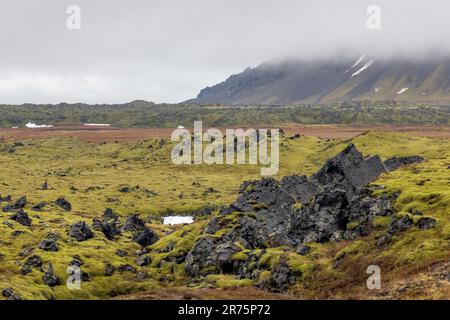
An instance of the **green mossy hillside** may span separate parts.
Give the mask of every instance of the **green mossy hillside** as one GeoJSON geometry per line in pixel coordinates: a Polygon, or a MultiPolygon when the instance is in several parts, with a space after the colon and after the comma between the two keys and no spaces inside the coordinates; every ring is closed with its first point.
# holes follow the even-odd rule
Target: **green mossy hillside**
{"type": "MultiPolygon", "coordinates": [[[[399,193],[395,206],[399,215],[408,214],[414,217],[433,217],[437,222],[434,229],[420,231],[416,226],[394,238],[383,250],[376,247],[377,240],[385,234],[390,220],[381,216],[373,221],[375,229],[370,236],[352,241],[311,245],[311,251],[305,256],[280,248],[267,248],[257,264],[261,271],[257,280],[241,279],[228,275],[211,275],[204,279],[191,279],[185,275],[183,259],[203,232],[211,216],[196,216],[195,223],[184,226],[169,226],[161,224],[161,218],[169,214],[194,214],[206,206],[229,205],[236,197],[239,186],[245,180],[260,179],[260,172],[258,166],[234,165],[185,165],[177,166],[171,163],[169,154],[174,144],[151,138],[134,143],[118,143],[94,144],[75,139],[35,139],[22,141],[23,146],[0,143],[0,196],[12,195],[13,201],[24,195],[28,201],[25,210],[33,220],[31,228],[22,226],[10,219],[10,213],[0,212],[0,288],[11,287],[25,299],[103,299],[162,287],[181,286],[199,287],[208,286],[221,288],[255,286],[270,280],[272,271],[280,261],[286,262],[291,269],[300,275],[290,292],[305,298],[334,297],[345,290],[357,292],[365,290],[366,269],[368,265],[377,264],[384,270],[383,278],[388,282],[424,269],[434,263],[448,260],[450,249],[450,140],[414,137],[404,134],[380,132],[369,132],[351,140],[364,155],[379,154],[383,160],[393,156],[422,155],[427,161],[384,174],[372,183],[383,187],[377,192],[399,193]],[[161,239],[147,249],[151,264],[141,267],[136,265],[137,252],[142,249],[125,234],[114,241],[109,240],[101,233],[95,230],[95,239],[77,243],[67,235],[72,222],[84,221],[92,225],[92,219],[101,217],[106,207],[119,214],[121,222],[136,212],[161,239]],[[18,253],[29,246],[34,248],[33,254],[41,256],[45,269],[50,261],[63,285],[50,288],[43,283],[41,270],[36,269],[24,276],[19,271],[26,259],[18,253]],[[82,270],[88,273],[90,280],[82,283],[82,290],[69,290],[64,284],[68,277],[67,267],[77,254],[83,261],[82,270]],[[59,235],[58,252],[46,252],[36,247],[49,232],[59,235]],[[116,267],[130,265],[136,268],[136,273],[118,270],[110,277],[105,276],[105,266],[109,263],[116,267]],[[66,213],[53,202],[62,196],[72,203],[72,211],[66,213]],[[43,200],[48,203],[42,212],[31,212],[31,206],[43,200]],[[119,249],[127,251],[127,256],[119,257],[116,253],[119,249]],[[41,188],[44,182],[48,183],[48,191],[41,188]],[[204,192],[212,187],[216,192],[204,192]]],[[[328,159],[344,148],[350,141],[322,139],[313,137],[303,137],[293,140],[283,139],[280,148],[281,166],[276,178],[292,174],[312,174],[328,159]]],[[[214,236],[219,238],[236,225],[239,213],[234,213],[214,236]]],[[[243,250],[232,258],[243,262],[249,253],[243,250]]]]}

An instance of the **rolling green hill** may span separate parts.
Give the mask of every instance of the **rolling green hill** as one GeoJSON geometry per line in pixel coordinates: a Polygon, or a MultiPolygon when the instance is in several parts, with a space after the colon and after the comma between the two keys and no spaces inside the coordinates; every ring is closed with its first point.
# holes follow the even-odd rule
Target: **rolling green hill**
{"type": "MultiPolygon", "coordinates": [[[[373,231],[368,236],[336,242],[312,243],[309,254],[301,255],[285,247],[268,247],[252,254],[259,257],[252,266],[261,272],[256,278],[239,277],[233,274],[211,273],[206,276],[191,278],[185,271],[186,255],[202,235],[210,221],[219,215],[218,209],[202,210],[232,203],[237,198],[239,187],[244,180],[260,179],[257,166],[176,166],[170,163],[171,143],[161,144],[156,138],[133,143],[92,144],[74,139],[33,139],[14,144],[0,144],[0,160],[2,164],[0,191],[2,199],[11,194],[12,200],[2,200],[1,209],[25,195],[27,199],[24,209],[31,219],[31,228],[11,219],[12,213],[0,212],[0,289],[10,288],[23,299],[103,299],[177,287],[192,291],[208,288],[217,291],[219,296],[226,287],[256,287],[275,276],[282,266],[287,265],[288,271],[302,274],[283,293],[296,298],[371,298],[446,297],[448,284],[437,276],[440,269],[435,269],[436,277],[426,274],[431,266],[437,267],[449,259],[450,231],[450,169],[450,145],[448,140],[413,137],[394,133],[370,132],[351,140],[364,155],[380,155],[383,160],[393,156],[422,155],[426,161],[385,174],[372,184],[382,187],[377,194],[399,194],[395,204],[397,218],[408,216],[416,222],[422,217],[431,217],[437,222],[434,228],[423,230],[415,227],[395,235],[383,249],[376,247],[380,237],[386,233],[391,217],[378,217],[373,222],[373,231]],[[122,225],[134,212],[158,235],[158,241],[144,249],[132,240],[132,234],[125,232],[111,240],[98,230],[93,230],[93,238],[83,241],[75,241],[68,233],[74,222],[83,221],[92,228],[93,219],[101,219],[106,208],[113,209],[122,225]],[[86,273],[81,290],[69,290],[64,283],[68,279],[67,267],[75,260],[81,263],[81,270],[86,273]],[[370,291],[365,287],[367,265],[381,265],[383,284],[382,290],[370,291]],[[195,223],[184,226],[162,225],[160,217],[171,213],[195,215],[195,223]],[[50,287],[44,283],[43,278],[50,262],[60,284],[50,287]],[[39,248],[41,241],[53,238],[58,247],[58,251],[46,251],[39,248]],[[71,211],[66,211],[54,203],[62,197],[72,204],[71,211]],[[37,266],[24,274],[32,256],[39,256],[37,266]],[[42,201],[46,203],[42,210],[34,212],[31,208],[42,201]],[[147,256],[149,265],[138,265],[138,257],[147,256]]],[[[294,174],[312,175],[328,159],[340,152],[350,141],[303,137],[293,140],[283,139],[281,147],[281,169],[276,178],[294,174]]],[[[245,261],[251,254],[248,250],[241,249],[233,258],[237,261],[245,261]]],[[[242,217],[232,214],[226,217],[232,225],[242,217]]],[[[218,238],[228,230],[225,225],[214,234],[218,238]]]]}

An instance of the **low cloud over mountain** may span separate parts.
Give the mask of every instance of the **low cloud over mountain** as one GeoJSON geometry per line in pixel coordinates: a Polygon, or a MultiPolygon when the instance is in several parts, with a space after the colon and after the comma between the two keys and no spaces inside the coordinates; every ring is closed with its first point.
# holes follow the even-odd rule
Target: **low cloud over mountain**
{"type": "Polygon", "coordinates": [[[239,74],[230,76],[227,80],[211,87],[207,87],[200,92],[197,98],[190,101],[197,103],[252,104],[322,103],[338,102],[350,100],[388,100],[418,102],[430,102],[435,103],[450,102],[450,58],[434,58],[430,61],[401,58],[377,58],[376,56],[362,55],[353,59],[339,59],[331,61],[299,62],[293,60],[274,63],[266,63],[254,68],[249,68],[239,74]]]}

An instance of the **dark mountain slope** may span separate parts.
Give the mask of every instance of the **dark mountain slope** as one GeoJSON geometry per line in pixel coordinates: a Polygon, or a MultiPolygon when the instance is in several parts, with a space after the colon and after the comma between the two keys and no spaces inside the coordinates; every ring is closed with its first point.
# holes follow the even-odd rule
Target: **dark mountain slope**
{"type": "Polygon", "coordinates": [[[389,60],[366,56],[362,56],[353,60],[345,59],[337,61],[321,62],[301,62],[291,61],[279,63],[266,63],[254,68],[249,68],[239,74],[230,76],[226,81],[204,89],[199,93],[198,98],[188,101],[201,104],[215,103],[232,104],[278,104],[301,103],[322,103],[339,102],[351,100],[389,100],[411,102],[432,102],[437,103],[450,101],[450,59],[437,59],[433,61],[416,61],[396,59],[389,60]]]}

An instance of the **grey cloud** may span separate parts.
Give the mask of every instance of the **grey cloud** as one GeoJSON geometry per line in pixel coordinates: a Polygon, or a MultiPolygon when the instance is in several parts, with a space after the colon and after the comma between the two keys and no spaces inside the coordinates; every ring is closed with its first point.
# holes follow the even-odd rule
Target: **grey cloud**
{"type": "Polygon", "coordinates": [[[332,0],[312,1],[290,0],[138,0],[129,1],[109,0],[17,0],[0,2],[0,38],[2,42],[0,53],[0,103],[47,102],[52,103],[65,102],[112,103],[143,99],[159,102],[177,102],[193,97],[202,88],[222,80],[229,75],[268,60],[287,58],[306,59],[327,59],[344,55],[356,55],[362,53],[391,56],[402,55],[412,58],[431,59],[437,54],[446,54],[450,51],[449,2],[442,0],[420,1],[356,0],[338,1],[332,0]],[[80,5],[82,15],[82,30],[69,32],[66,27],[66,7],[72,4],[80,5]],[[366,29],[366,8],[373,4],[380,6],[382,13],[382,29],[377,31],[366,29]]]}

